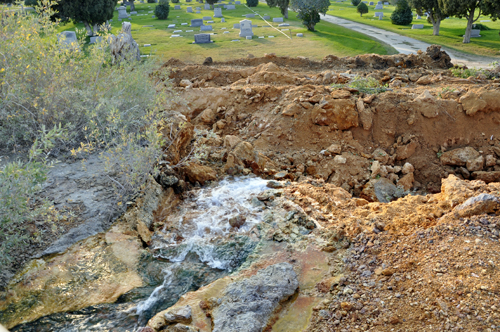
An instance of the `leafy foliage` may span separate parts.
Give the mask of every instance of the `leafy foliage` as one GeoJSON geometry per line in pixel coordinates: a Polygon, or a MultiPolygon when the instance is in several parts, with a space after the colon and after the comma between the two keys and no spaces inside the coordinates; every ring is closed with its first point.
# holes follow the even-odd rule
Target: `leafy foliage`
{"type": "Polygon", "coordinates": [[[354,6],[358,6],[361,2],[361,0],[351,0],[352,5],[354,6]]]}
{"type": "Polygon", "coordinates": [[[357,8],[357,12],[361,14],[359,15],[362,16],[364,14],[368,13],[368,7],[365,3],[361,2],[362,3],[358,4],[357,8]]]}
{"type": "Polygon", "coordinates": [[[297,18],[301,19],[309,31],[315,31],[315,26],[320,20],[319,13],[326,14],[327,11],[330,4],[329,0],[292,0],[291,5],[292,9],[298,13],[297,18]]]}
{"type": "Polygon", "coordinates": [[[440,22],[449,16],[447,14],[437,0],[408,0],[410,6],[416,10],[419,15],[424,15],[424,13],[429,13],[428,19],[429,23],[433,24],[433,35],[439,35],[440,22]]]}
{"type": "Polygon", "coordinates": [[[247,6],[250,7],[257,7],[259,1],[257,0],[246,0],[247,6]]]}
{"type": "Polygon", "coordinates": [[[288,18],[288,8],[290,4],[290,0],[266,0],[266,2],[270,8],[277,7],[279,7],[282,14],[285,18],[288,18]]]}
{"type": "Polygon", "coordinates": [[[173,0],[170,2],[174,3],[178,3],[181,1],[179,0],[173,0]]]}
{"type": "Polygon", "coordinates": [[[102,25],[108,20],[112,19],[115,7],[117,4],[118,0],[80,0],[76,1],[72,0],[58,0],[56,8],[60,16],[69,18],[75,22],[83,21],[86,26],[89,35],[92,35],[92,28],[97,25],[102,25]]]}
{"type": "Polygon", "coordinates": [[[164,20],[168,18],[170,8],[169,5],[169,0],[159,0],[159,4],[155,7],[155,12],[154,10],[155,16],[159,19],[164,20]]]}
{"type": "Polygon", "coordinates": [[[348,84],[335,84],[331,86],[334,88],[341,88],[348,87],[352,89],[355,89],[361,92],[369,94],[376,94],[387,91],[387,85],[381,85],[379,81],[372,77],[355,76],[348,84]]]}
{"type": "Polygon", "coordinates": [[[38,1],[36,0],[25,0],[24,3],[27,6],[33,6],[31,7],[37,6],[38,1]]]}
{"type": "Polygon", "coordinates": [[[392,24],[399,25],[408,25],[412,23],[413,18],[412,11],[408,4],[409,3],[405,0],[400,0],[397,4],[395,9],[393,13],[391,15],[391,20],[392,24]]]}

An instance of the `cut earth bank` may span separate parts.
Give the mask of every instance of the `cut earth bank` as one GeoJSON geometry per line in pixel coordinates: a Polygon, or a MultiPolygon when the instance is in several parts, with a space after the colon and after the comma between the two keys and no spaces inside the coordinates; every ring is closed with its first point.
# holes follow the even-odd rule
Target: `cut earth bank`
{"type": "MultiPolygon", "coordinates": [[[[260,244],[233,273],[183,295],[176,304],[156,313],[141,331],[339,331],[494,330],[500,326],[499,307],[500,151],[500,81],[477,77],[458,79],[449,74],[450,58],[434,46],[419,54],[386,56],[366,55],[353,58],[326,57],[322,62],[271,56],[192,66],[173,59],[164,65],[187,104],[179,104],[175,117],[181,125],[174,128],[174,142],[166,152],[161,175],[109,231],[80,242],[61,255],[40,259],[12,281],[0,301],[0,321],[9,327],[58,312],[73,311],[132,297],[131,293],[147,284],[148,266],[143,263],[154,251],[151,235],[164,229],[175,230],[168,217],[197,184],[206,185],[228,175],[254,174],[273,180],[255,202],[265,212],[261,226],[251,232],[260,244]],[[355,75],[368,76],[389,85],[389,91],[370,95],[349,87],[331,88],[330,84],[345,84],[355,79],[355,75]],[[203,164],[192,163],[173,169],[166,163],[175,164],[189,154],[195,141],[202,145],[207,155],[203,164]],[[105,266],[94,279],[86,277],[84,267],[86,261],[105,266]],[[66,290],[61,285],[71,285],[72,296],[64,298],[64,308],[51,305],[66,290]],[[82,271],[63,269],[74,260],[81,260],[82,271]],[[97,251],[107,253],[106,262],[92,260],[97,251]],[[45,306],[30,300],[16,307],[24,299],[46,298],[45,306]]],[[[238,220],[229,220],[234,232],[241,226],[238,220]]],[[[170,135],[170,127],[165,127],[163,135],[170,135]]]]}

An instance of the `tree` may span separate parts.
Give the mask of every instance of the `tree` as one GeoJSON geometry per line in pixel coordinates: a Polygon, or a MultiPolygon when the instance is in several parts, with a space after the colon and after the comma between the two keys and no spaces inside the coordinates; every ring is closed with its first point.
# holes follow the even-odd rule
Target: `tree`
{"type": "Polygon", "coordinates": [[[425,12],[429,14],[428,20],[429,19],[433,26],[433,35],[437,36],[439,35],[440,25],[441,21],[448,17],[447,13],[443,9],[440,5],[438,0],[409,0],[409,5],[415,9],[419,15],[424,15],[425,12]]]}
{"type": "Polygon", "coordinates": [[[257,7],[259,0],[246,0],[247,6],[250,7],[257,7]]]}
{"type": "Polygon", "coordinates": [[[290,0],[266,0],[267,3],[270,8],[277,7],[279,7],[281,12],[284,17],[284,18],[288,19],[288,9],[290,2],[290,0]]]}
{"type": "Polygon", "coordinates": [[[412,23],[413,17],[412,11],[408,4],[409,3],[405,0],[400,0],[397,4],[395,9],[393,13],[391,15],[391,20],[392,24],[399,25],[408,25],[412,23]]]}
{"type": "Polygon", "coordinates": [[[155,15],[158,19],[163,20],[168,18],[170,8],[169,5],[169,0],[159,0],[159,4],[155,7],[155,12],[154,10],[155,15]]]}
{"type": "Polygon", "coordinates": [[[473,23],[477,21],[481,15],[489,15],[494,21],[500,17],[500,1],[496,0],[438,0],[440,5],[449,15],[467,19],[467,25],[464,37],[463,38],[463,43],[469,43],[470,40],[473,23]],[[476,17],[476,10],[478,10],[476,17]]]}
{"type": "Polygon", "coordinates": [[[113,18],[114,10],[118,0],[60,0],[56,8],[59,12],[60,16],[69,18],[75,22],[83,21],[87,31],[87,35],[92,36],[97,32],[97,26],[106,23],[106,21],[113,18]]]}
{"type": "Polygon", "coordinates": [[[206,1],[210,6],[211,4],[211,8],[213,8],[213,6],[216,2],[217,3],[218,0],[206,0],[206,1]]]}
{"type": "Polygon", "coordinates": [[[352,5],[354,6],[358,6],[361,1],[362,0],[351,0],[352,5]]]}
{"type": "Polygon", "coordinates": [[[361,2],[357,7],[357,12],[360,13],[361,18],[363,16],[361,15],[368,13],[368,7],[365,3],[361,2]]]}
{"type": "Polygon", "coordinates": [[[291,0],[291,8],[298,13],[297,18],[301,19],[303,24],[306,26],[309,31],[315,31],[315,25],[320,21],[320,17],[319,13],[326,14],[327,11],[330,4],[330,0],[291,0]]]}

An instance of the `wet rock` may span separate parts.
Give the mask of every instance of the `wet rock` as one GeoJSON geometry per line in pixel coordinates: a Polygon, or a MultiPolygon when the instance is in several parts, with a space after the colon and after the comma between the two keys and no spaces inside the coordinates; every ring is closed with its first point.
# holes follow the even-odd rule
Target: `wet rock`
{"type": "Polygon", "coordinates": [[[182,170],[188,178],[190,182],[194,183],[198,182],[203,185],[207,181],[212,181],[217,179],[217,173],[212,168],[195,163],[190,163],[190,164],[182,168],[182,170]]]}
{"type": "Polygon", "coordinates": [[[311,118],[313,123],[318,125],[335,127],[335,129],[344,130],[354,127],[358,127],[358,113],[356,110],[355,102],[349,99],[331,99],[329,100],[324,100],[321,105],[317,103],[311,112],[311,118]]]}
{"type": "Polygon", "coordinates": [[[244,225],[246,221],[246,217],[242,215],[236,215],[238,216],[234,216],[229,219],[229,223],[231,227],[239,228],[244,225]]]}
{"type": "Polygon", "coordinates": [[[184,323],[189,324],[193,318],[191,317],[192,313],[191,306],[187,305],[185,306],[176,308],[166,312],[164,315],[165,320],[167,324],[178,323],[184,323]]]}
{"type": "Polygon", "coordinates": [[[466,147],[464,148],[460,148],[445,152],[442,154],[440,160],[443,165],[462,166],[466,166],[467,162],[476,159],[481,155],[474,148],[470,147],[466,147]]]}
{"type": "Polygon", "coordinates": [[[477,158],[470,160],[469,159],[466,163],[467,170],[471,172],[475,171],[479,171],[483,169],[484,163],[484,158],[481,156],[477,157],[477,158]]]}
{"type": "Polygon", "coordinates": [[[212,311],[213,321],[213,332],[261,332],[266,326],[270,317],[281,302],[286,300],[295,293],[299,285],[297,276],[293,269],[293,266],[288,263],[279,263],[258,271],[256,275],[229,285],[220,299],[221,303],[212,311]]]}

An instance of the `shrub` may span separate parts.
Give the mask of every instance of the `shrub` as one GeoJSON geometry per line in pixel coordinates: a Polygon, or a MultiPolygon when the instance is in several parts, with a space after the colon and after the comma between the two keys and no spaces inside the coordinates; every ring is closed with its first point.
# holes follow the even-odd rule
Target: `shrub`
{"type": "Polygon", "coordinates": [[[347,84],[335,84],[331,86],[334,88],[342,88],[346,87],[357,90],[364,93],[371,94],[376,94],[387,91],[387,85],[382,86],[379,81],[372,77],[366,77],[356,76],[347,84]]]}
{"type": "Polygon", "coordinates": [[[362,16],[364,14],[368,13],[368,7],[365,3],[361,2],[357,7],[357,12],[361,14],[359,15],[362,16]]]}
{"type": "Polygon", "coordinates": [[[395,9],[393,13],[391,15],[391,20],[392,24],[399,25],[408,25],[412,23],[413,18],[412,11],[408,4],[409,3],[405,0],[400,0],[397,4],[395,9]]]}
{"type": "Polygon", "coordinates": [[[173,0],[170,2],[174,3],[178,3],[181,1],[179,0],[173,0]]]}
{"type": "Polygon", "coordinates": [[[352,5],[354,6],[358,6],[361,2],[361,0],[351,0],[352,5]]]}
{"type": "Polygon", "coordinates": [[[168,18],[170,8],[169,5],[169,1],[167,0],[159,0],[159,6],[158,4],[155,8],[155,16],[159,19],[164,20],[168,18]]]}
{"type": "Polygon", "coordinates": [[[247,6],[250,7],[257,7],[259,1],[257,0],[246,0],[247,6]]]}
{"type": "Polygon", "coordinates": [[[24,4],[27,6],[29,6],[33,7],[37,6],[38,1],[36,0],[25,0],[24,4]]]}

